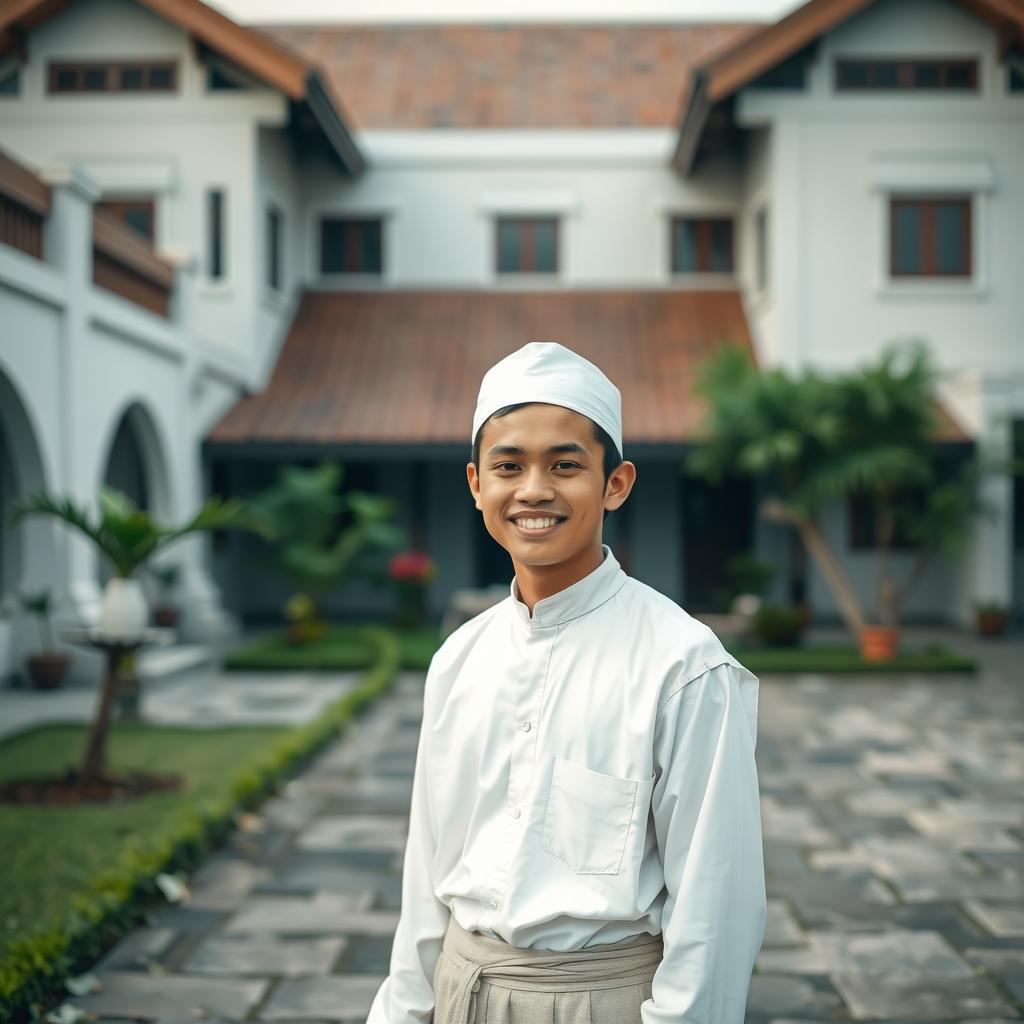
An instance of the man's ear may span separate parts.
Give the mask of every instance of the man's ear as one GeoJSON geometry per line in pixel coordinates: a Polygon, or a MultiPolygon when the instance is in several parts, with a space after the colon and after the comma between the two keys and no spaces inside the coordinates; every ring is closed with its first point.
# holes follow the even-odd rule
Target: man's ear
{"type": "Polygon", "coordinates": [[[636,468],[634,463],[624,460],[609,475],[605,493],[604,508],[608,510],[615,510],[621,507],[627,499],[636,479],[636,468]]]}
{"type": "Polygon", "coordinates": [[[483,510],[480,501],[479,481],[477,472],[474,464],[471,460],[466,466],[467,478],[470,490],[475,502],[475,507],[479,510],[483,510]]]}

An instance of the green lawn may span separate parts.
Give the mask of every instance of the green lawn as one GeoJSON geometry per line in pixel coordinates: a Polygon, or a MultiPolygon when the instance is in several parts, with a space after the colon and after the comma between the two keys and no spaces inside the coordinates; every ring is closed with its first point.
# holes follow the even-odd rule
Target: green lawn
{"type": "MultiPolygon", "coordinates": [[[[180,773],[187,778],[187,787],[179,792],[154,794],[121,804],[52,808],[0,804],[0,835],[4,836],[0,893],[0,961],[7,942],[41,930],[66,916],[74,894],[81,893],[98,873],[115,865],[126,850],[175,837],[196,807],[208,800],[228,800],[232,781],[265,759],[270,744],[289,730],[281,727],[237,727],[203,730],[117,722],[111,730],[108,751],[111,768],[180,773]]],[[[78,759],[87,733],[83,725],[43,726],[0,743],[0,778],[57,773],[78,759]]]]}
{"type": "MultiPolygon", "coordinates": [[[[266,671],[351,671],[370,667],[376,656],[376,649],[357,625],[332,625],[321,640],[303,645],[290,644],[285,638],[283,632],[262,638],[234,650],[224,658],[223,666],[225,670],[266,671]]],[[[428,625],[417,629],[393,631],[401,644],[402,668],[425,670],[440,642],[438,626],[428,625]]]]}
{"type": "Polygon", "coordinates": [[[767,673],[830,673],[975,672],[978,666],[975,660],[943,648],[928,648],[923,650],[903,652],[890,662],[865,662],[855,647],[810,646],[782,648],[733,648],[731,652],[743,665],[756,674],[767,673]]]}

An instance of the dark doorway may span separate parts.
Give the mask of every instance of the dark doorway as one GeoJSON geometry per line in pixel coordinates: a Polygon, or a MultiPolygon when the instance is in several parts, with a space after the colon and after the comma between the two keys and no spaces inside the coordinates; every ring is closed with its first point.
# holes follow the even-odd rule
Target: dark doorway
{"type": "Polygon", "coordinates": [[[692,611],[727,611],[723,593],[728,591],[727,563],[733,555],[750,550],[753,545],[753,489],[751,480],[742,478],[726,479],[716,486],[697,478],[683,476],[681,483],[685,593],[685,606],[692,611]]]}
{"type": "Polygon", "coordinates": [[[481,587],[497,584],[509,585],[514,574],[514,569],[509,553],[492,538],[485,527],[482,514],[474,509],[474,554],[476,569],[476,586],[481,587]]]}

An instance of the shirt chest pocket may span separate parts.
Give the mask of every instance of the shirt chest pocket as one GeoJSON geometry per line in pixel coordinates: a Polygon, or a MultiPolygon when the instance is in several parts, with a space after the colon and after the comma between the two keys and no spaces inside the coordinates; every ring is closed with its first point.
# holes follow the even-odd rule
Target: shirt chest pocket
{"type": "Polygon", "coordinates": [[[639,811],[644,810],[639,801],[649,799],[654,780],[636,780],[602,773],[555,754],[552,778],[543,824],[542,847],[566,862],[571,869],[580,874],[616,874],[620,869],[630,830],[639,811]]]}

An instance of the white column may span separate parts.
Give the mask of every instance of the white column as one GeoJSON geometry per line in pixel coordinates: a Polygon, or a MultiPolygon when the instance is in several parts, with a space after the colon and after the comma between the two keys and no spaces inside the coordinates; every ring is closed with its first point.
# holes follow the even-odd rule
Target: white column
{"type": "MultiPolygon", "coordinates": [[[[1011,606],[1013,598],[1013,491],[1012,478],[1005,474],[990,474],[981,484],[981,497],[993,510],[992,516],[979,516],[974,527],[969,563],[969,603],[961,611],[966,624],[973,618],[973,605],[980,601],[992,601],[1011,606]]],[[[982,432],[979,437],[980,446],[994,456],[1006,459],[1012,454],[1012,424],[1009,412],[1009,392],[1003,379],[987,378],[981,382],[982,410],[982,432]]]]}
{"type": "MultiPolygon", "coordinates": [[[[202,477],[201,449],[204,421],[196,415],[194,404],[198,400],[199,368],[195,322],[199,261],[187,250],[163,249],[159,254],[177,268],[172,314],[186,346],[178,380],[178,442],[172,453],[174,482],[173,515],[176,526],[191,519],[207,498],[202,477]]],[[[181,565],[181,575],[172,600],[179,609],[178,639],[187,643],[228,642],[239,635],[240,627],[236,617],[223,607],[221,593],[209,573],[211,537],[207,532],[176,540],[167,554],[167,560],[181,565]]]]}
{"type": "MultiPolygon", "coordinates": [[[[60,461],[54,491],[87,508],[93,520],[97,514],[97,493],[89,462],[82,454],[82,441],[91,434],[87,411],[79,400],[76,384],[89,374],[87,314],[88,291],[92,285],[92,205],[101,194],[95,182],[79,168],[52,168],[39,175],[53,189],[51,211],[44,228],[44,252],[47,261],[64,275],[66,302],[62,332],[58,386],[60,417],[60,461]]],[[[93,544],[76,531],[63,526],[56,536],[64,578],[54,609],[54,619],[61,624],[94,624],[98,619],[101,596],[97,581],[97,561],[100,556],[93,544]]]]}

